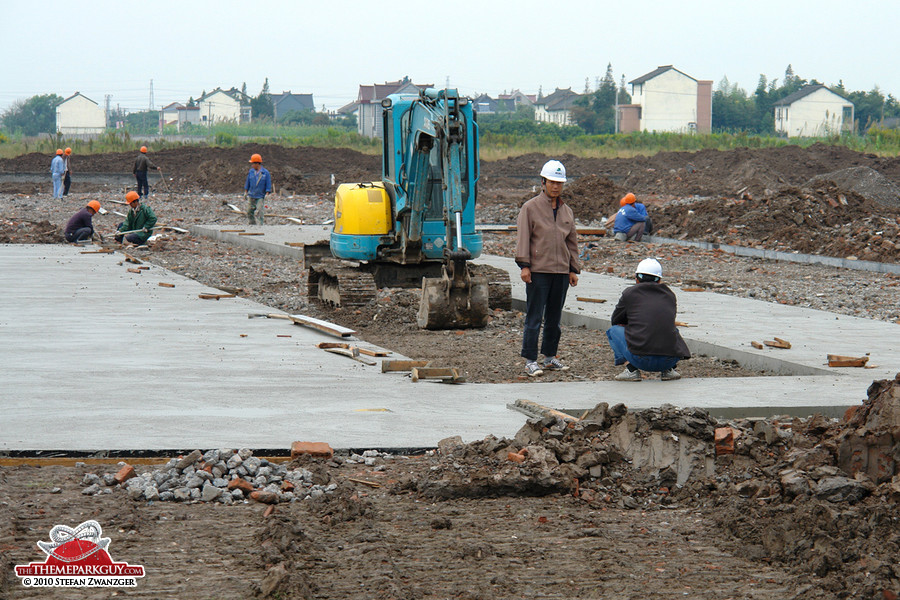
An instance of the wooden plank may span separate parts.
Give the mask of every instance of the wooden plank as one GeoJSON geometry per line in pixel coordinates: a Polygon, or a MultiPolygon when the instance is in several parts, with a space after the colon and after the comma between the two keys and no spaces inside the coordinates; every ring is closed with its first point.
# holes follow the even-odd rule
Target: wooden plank
{"type": "Polygon", "coordinates": [[[357,350],[359,354],[375,357],[385,357],[392,353],[388,351],[378,351],[351,345],[347,343],[339,342],[321,342],[315,345],[316,347],[321,349],[332,348],[341,348],[353,350],[357,350]]]}
{"type": "Polygon", "coordinates": [[[866,367],[870,356],[856,357],[828,354],[827,359],[829,367],[866,367]]]}
{"type": "Polygon", "coordinates": [[[674,323],[676,327],[697,327],[696,325],[692,325],[685,322],[675,321],[675,323],[674,323]]]}
{"type": "Polygon", "coordinates": [[[123,253],[125,257],[125,262],[127,262],[140,265],[140,264],[144,264],[142,260],[138,259],[131,255],[123,252],[123,253]]]}
{"type": "Polygon", "coordinates": [[[775,338],[774,340],[769,340],[762,342],[767,346],[775,348],[789,349],[791,348],[791,344],[779,338],[775,338]]]}
{"type": "Polygon", "coordinates": [[[168,283],[164,282],[159,282],[158,285],[159,287],[174,288],[175,286],[175,284],[168,283]]]}
{"type": "Polygon", "coordinates": [[[593,303],[604,303],[608,301],[606,299],[594,298],[578,296],[577,295],[576,300],[579,301],[593,303]]]}
{"type": "Polygon", "coordinates": [[[787,341],[778,337],[774,337],[773,339],[784,347],[788,349],[792,348],[791,347],[791,343],[787,341]]]}
{"type": "Polygon", "coordinates": [[[304,315],[290,315],[289,318],[297,325],[314,328],[333,336],[340,337],[349,337],[355,335],[356,331],[322,320],[317,319],[304,315]]]}
{"type": "Polygon", "coordinates": [[[414,368],[425,367],[429,365],[430,361],[424,360],[383,360],[381,364],[382,369],[382,373],[389,372],[409,372],[414,368]]]}
{"type": "Polygon", "coordinates": [[[764,349],[764,345],[760,343],[755,341],[751,341],[750,343],[752,347],[760,350],[764,349]]]}
{"type": "Polygon", "coordinates": [[[369,366],[373,366],[377,364],[375,361],[371,361],[360,356],[359,356],[358,348],[324,348],[325,351],[331,353],[345,356],[369,366]]]}
{"type": "Polygon", "coordinates": [[[241,232],[237,234],[240,236],[263,236],[266,234],[262,232],[241,232]]]}
{"type": "Polygon", "coordinates": [[[113,253],[116,251],[112,249],[102,248],[104,249],[97,250],[85,251],[81,251],[80,254],[106,254],[113,253]]]}
{"type": "Polygon", "coordinates": [[[200,294],[197,296],[201,299],[212,299],[216,300],[228,298],[232,298],[237,297],[233,294],[200,294]]]}
{"type": "Polygon", "coordinates": [[[281,313],[250,313],[247,318],[269,318],[278,319],[291,320],[289,315],[281,313]]]}
{"type": "Polygon", "coordinates": [[[132,273],[141,274],[142,272],[142,270],[138,268],[128,268],[127,271],[128,272],[132,273]]]}
{"type": "Polygon", "coordinates": [[[306,245],[305,243],[297,242],[284,242],[285,245],[291,247],[302,248],[306,245]]]}
{"type": "Polygon", "coordinates": [[[519,408],[530,414],[545,416],[552,416],[567,422],[576,422],[582,419],[548,407],[529,400],[521,399],[517,399],[513,405],[514,407],[519,408]]]}
{"type": "Polygon", "coordinates": [[[220,229],[220,232],[227,233],[241,233],[247,231],[244,229],[220,229]]]}
{"type": "Polygon", "coordinates": [[[464,383],[466,378],[459,375],[458,369],[454,368],[424,367],[414,367],[411,371],[412,382],[417,382],[423,379],[435,379],[450,383],[464,383]]]}
{"type": "Polygon", "coordinates": [[[371,487],[376,488],[381,487],[381,483],[361,479],[353,478],[348,478],[348,481],[365,485],[371,487]]]}

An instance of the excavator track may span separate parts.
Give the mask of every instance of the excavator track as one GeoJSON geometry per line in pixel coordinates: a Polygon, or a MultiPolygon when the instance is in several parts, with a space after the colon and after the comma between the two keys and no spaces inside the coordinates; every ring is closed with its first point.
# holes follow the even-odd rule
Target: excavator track
{"type": "Polygon", "coordinates": [[[308,286],[308,298],[316,299],[337,307],[359,307],[365,305],[376,298],[377,290],[374,279],[371,273],[361,270],[357,267],[347,265],[338,261],[324,260],[309,267],[308,286]]]}

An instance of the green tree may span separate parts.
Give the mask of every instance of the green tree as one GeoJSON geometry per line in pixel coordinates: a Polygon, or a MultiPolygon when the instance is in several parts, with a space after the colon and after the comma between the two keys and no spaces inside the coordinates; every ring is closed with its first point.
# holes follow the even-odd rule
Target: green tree
{"type": "MultiPolygon", "coordinates": [[[[617,87],[614,77],[611,63],[609,63],[605,75],[600,79],[598,87],[594,92],[582,96],[576,100],[571,115],[574,122],[589,134],[612,133],[616,130],[615,119],[615,112],[617,87]]],[[[630,97],[624,89],[619,89],[619,104],[627,104],[631,101],[630,97]]]]}
{"type": "Polygon", "coordinates": [[[65,99],[55,94],[46,94],[33,96],[23,101],[16,101],[10,108],[6,110],[0,118],[3,128],[10,132],[30,136],[46,133],[56,134],[56,108],[65,99]]]}
{"type": "Polygon", "coordinates": [[[712,97],[712,128],[717,131],[754,131],[758,128],[755,118],[755,104],[745,91],[736,84],[731,84],[726,77],[723,77],[712,97]]]}
{"type": "Polygon", "coordinates": [[[260,94],[256,97],[251,99],[250,103],[252,110],[253,119],[273,118],[274,114],[274,108],[269,89],[268,77],[266,78],[260,94]]]}

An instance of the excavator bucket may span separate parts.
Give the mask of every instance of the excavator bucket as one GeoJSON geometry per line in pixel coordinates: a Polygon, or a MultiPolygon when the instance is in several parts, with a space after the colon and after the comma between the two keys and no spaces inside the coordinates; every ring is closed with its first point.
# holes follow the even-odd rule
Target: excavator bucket
{"type": "Polygon", "coordinates": [[[422,296],[417,319],[418,327],[426,329],[482,328],[486,326],[489,314],[489,285],[487,279],[470,277],[465,267],[459,277],[453,277],[445,266],[441,278],[423,278],[422,296]]]}

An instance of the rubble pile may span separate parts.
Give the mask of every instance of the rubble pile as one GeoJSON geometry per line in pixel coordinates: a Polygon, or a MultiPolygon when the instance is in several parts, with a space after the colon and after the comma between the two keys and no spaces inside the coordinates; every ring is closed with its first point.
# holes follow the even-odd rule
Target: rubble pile
{"type": "Polygon", "coordinates": [[[60,243],[64,241],[62,228],[46,220],[40,221],[18,220],[0,219],[0,243],[39,244],[60,243]]]}
{"type": "MultiPolygon", "coordinates": [[[[132,466],[121,462],[119,472],[101,475],[86,473],[82,482],[86,487],[81,492],[86,495],[112,492],[112,486],[120,485],[133,500],[160,501],[188,501],[219,502],[225,504],[250,500],[268,504],[274,504],[321,498],[334,492],[338,486],[325,471],[311,470],[297,464],[277,464],[254,456],[251,450],[220,449],[203,452],[196,450],[184,457],[171,459],[163,468],[138,474],[132,466]]],[[[391,456],[367,449],[362,455],[351,455],[345,462],[372,466],[391,456]]]]}

